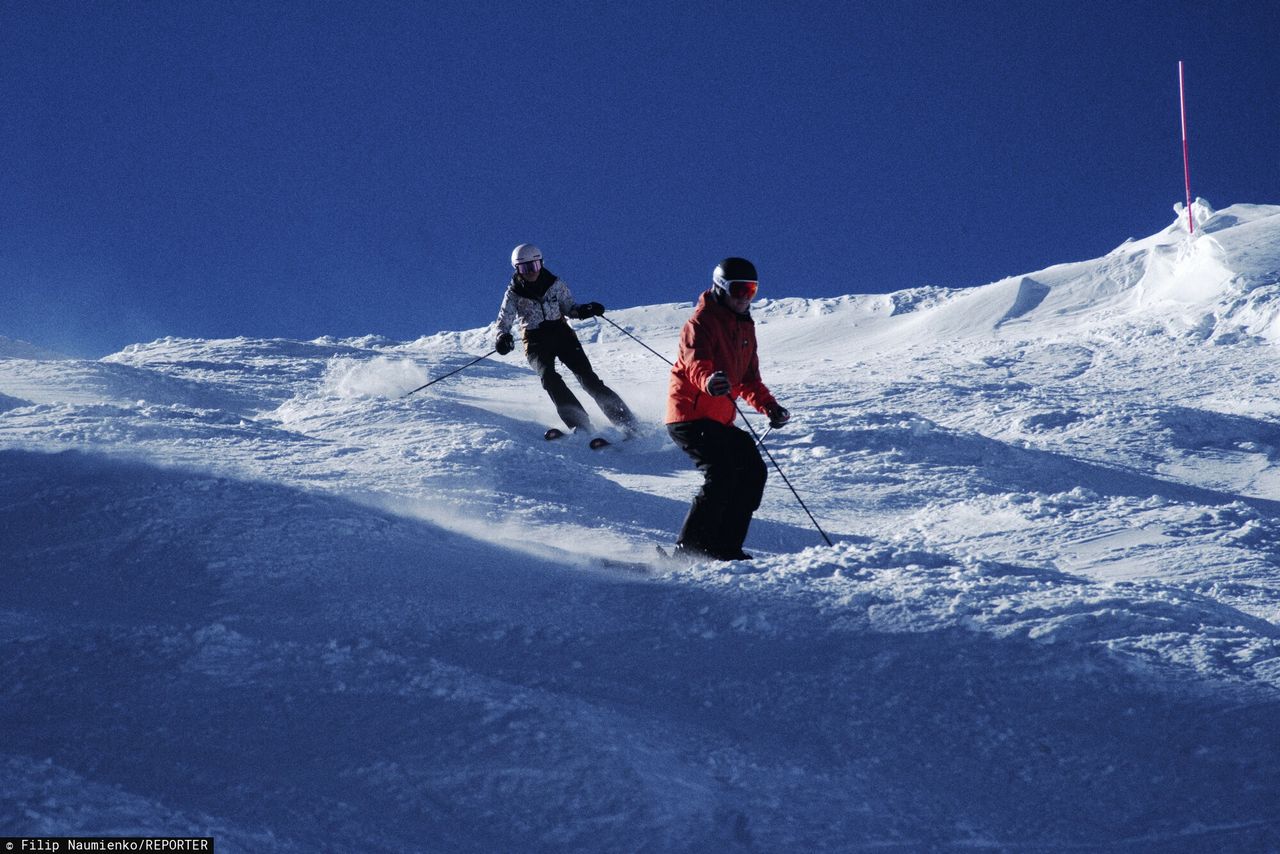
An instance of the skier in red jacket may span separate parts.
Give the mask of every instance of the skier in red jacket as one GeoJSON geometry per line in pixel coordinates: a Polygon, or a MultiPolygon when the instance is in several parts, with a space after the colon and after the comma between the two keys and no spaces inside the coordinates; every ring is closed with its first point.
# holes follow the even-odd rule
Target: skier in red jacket
{"type": "Polygon", "coordinates": [[[672,369],[665,419],[670,436],[704,474],[704,483],[693,500],[677,540],[676,552],[697,559],[750,560],[742,548],[753,514],[759,506],[768,472],[751,435],[733,425],[737,412],[735,401],[739,397],[769,417],[771,426],[778,429],[789,421],[789,412],[778,403],[760,378],[755,327],[748,309],[759,285],[755,266],[744,258],[724,258],[713,273],[713,287],[702,294],[694,313],[681,330],[678,358],[672,369]]]}

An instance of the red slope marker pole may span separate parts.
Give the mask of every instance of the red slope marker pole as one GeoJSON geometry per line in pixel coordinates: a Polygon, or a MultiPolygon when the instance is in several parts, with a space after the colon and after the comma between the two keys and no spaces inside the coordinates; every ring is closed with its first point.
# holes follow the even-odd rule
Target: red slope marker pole
{"type": "Polygon", "coordinates": [[[1178,64],[1182,141],[1184,161],[1184,178],[1186,193],[1186,203],[1189,233],[1194,235],[1194,221],[1192,215],[1192,207],[1189,172],[1189,153],[1187,133],[1184,75],[1184,63],[1180,60],[1178,64]]]}

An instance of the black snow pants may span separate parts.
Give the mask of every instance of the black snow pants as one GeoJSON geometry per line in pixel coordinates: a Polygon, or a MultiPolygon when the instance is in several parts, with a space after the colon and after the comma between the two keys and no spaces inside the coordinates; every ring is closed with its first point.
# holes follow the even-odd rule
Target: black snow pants
{"type": "Polygon", "coordinates": [[[562,320],[549,322],[526,332],[524,338],[527,359],[539,376],[541,384],[552,400],[562,421],[572,430],[591,430],[591,421],[582,405],[555,368],[555,362],[558,358],[575,376],[582,387],[595,401],[611,422],[626,430],[633,430],[635,423],[634,416],[623,400],[600,379],[593,369],[576,335],[567,322],[562,320]]]}
{"type": "Polygon", "coordinates": [[[733,559],[740,555],[753,514],[759,507],[767,477],[767,469],[752,437],[743,430],[708,419],[667,424],[668,431],[673,440],[694,462],[704,475],[704,483],[694,498],[677,540],[678,546],[724,559],[733,559]]]}

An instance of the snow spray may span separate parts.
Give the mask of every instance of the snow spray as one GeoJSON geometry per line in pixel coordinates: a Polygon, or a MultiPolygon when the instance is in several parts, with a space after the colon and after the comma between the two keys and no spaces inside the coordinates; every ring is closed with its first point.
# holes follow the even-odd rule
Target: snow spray
{"type": "Polygon", "coordinates": [[[1179,59],[1178,66],[1181,121],[1182,145],[1184,164],[1184,179],[1186,195],[1186,206],[1188,221],[1188,229],[1190,234],[1194,234],[1194,220],[1192,214],[1192,201],[1190,188],[1189,167],[1189,152],[1187,134],[1184,75],[1184,62],[1179,59]]]}
{"type": "Polygon", "coordinates": [[[335,357],[328,362],[321,384],[321,391],[326,394],[346,399],[373,398],[389,398],[401,396],[406,385],[422,382],[426,377],[422,369],[413,361],[406,359],[393,360],[383,356],[369,360],[335,357]]]}
{"type": "Polygon", "coordinates": [[[402,395],[402,397],[407,397],[440,381],[454,375],[488,357],[497,353],[496,348],[483,355],[476,358],[460,367],[427,382],[402,395]]]}

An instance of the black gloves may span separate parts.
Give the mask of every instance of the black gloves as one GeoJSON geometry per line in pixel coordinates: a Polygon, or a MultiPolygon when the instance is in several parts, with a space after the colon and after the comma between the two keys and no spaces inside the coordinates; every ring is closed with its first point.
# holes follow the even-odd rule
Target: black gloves
{"type": "Polygon", "coordinates": [[[511,352],[514,348],[513,336],[509,333],[502,333],[497,338],[495,345],[496,352],[500,355],[505,355],[511,352]]]}
{"type": "Polygon", "coordinates": [[[605,310],[602,304],[595,302],[588,302],[576,306],[571,310],[570,315],[577,319],[583,319],[603,315],[605,310]]]}
{"type": "MultiPolygon", "coordinates": [[[[707,394],[718,397],[730,394],[732,390],[732,384],[723,371],[717,371],[707,378],[703,388],[707,394]]],[[[766,411],[771,428],[778,429],[786,425],[791,419],[790,412],[775,401],[766,411]]]]}
{"type": "Polygon", "coordinates": [[[717,371],[708,378],[705,384],[705,391],[712,396],[724,396],[729,394],[732,387],[730,382],[726,375],[723,371],[717,371]]]}

